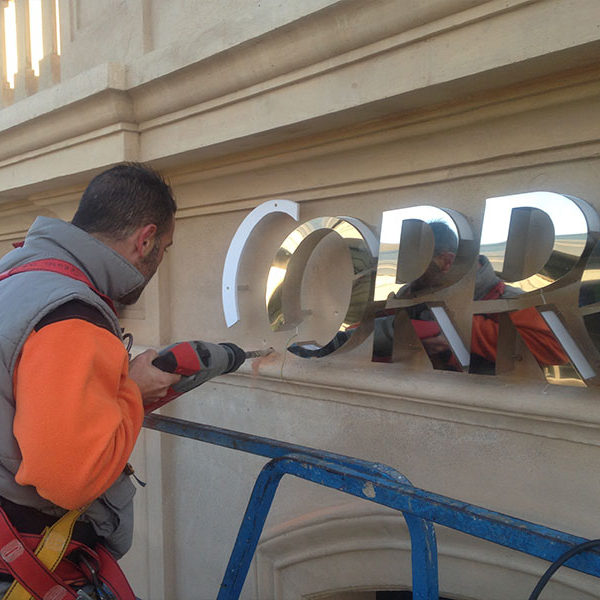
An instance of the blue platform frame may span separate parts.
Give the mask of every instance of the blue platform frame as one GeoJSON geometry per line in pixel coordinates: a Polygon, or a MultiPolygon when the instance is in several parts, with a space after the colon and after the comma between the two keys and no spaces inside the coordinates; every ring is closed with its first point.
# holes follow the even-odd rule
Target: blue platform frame
{"type": "MultiPolygon", "coordinates": [[[[402,512],[410,533],[414,600],[439,600],[437,550],[434,523],[442,525],[552,562],[572,547],[587,541],[586,539],[416,488],[401,474],[389,466],[262,437],[160,415],[151,414],[145,417],[144,426],[151,429],[270,458],[258,475],[227,566],[217,600],[236,600],[240,594],[280,480],[286,473],[402,512]]],[[[564,564],[571,568],[600,578],[600,551],[590,550],[572,557],[564,564]]]]}

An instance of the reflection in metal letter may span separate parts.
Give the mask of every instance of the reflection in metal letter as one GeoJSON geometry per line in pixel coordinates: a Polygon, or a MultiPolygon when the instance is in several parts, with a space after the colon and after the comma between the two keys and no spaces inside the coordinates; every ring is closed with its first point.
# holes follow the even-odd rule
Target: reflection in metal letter
{"type": "Polygon", "coordinates": [[[594,250],[591,253],[581,280],[581,284],[579,298],[579,307],[590,307],[594,310],[586,312],[596,312],[600,311],[600,240],[596,242],[594,250]]]}
{"type": "Polygon", "coordinates": [[[486,204],[481,239],[481,254],[487,256],[501,279],[524,292],[532,292],[546,287],[572,273],[585,253],[590,251],[589,233],[598,232],[600,225],[597,213],[586,203],[578,199],[551,192],[534,192],[530,193],[486,199],[486,204]]]}
{"type": "Polygon", "coordinates": [[[588,287],[587,282],[593,280],[594,262],[592,250],[599,234],[600,220],[592,207],[581,200],[550,192],[534,192],[497,198],[491,198],[486,201],[474,300],[506,300],[499,313],[488,304],[489,313],[473,315],[471,372],[482,373],[510,370],[510,362],[505,357],[514,354],[515,335],[510,333],[504,315],[509,315],[512,325],[542,369],[547,381],[554,384],[583,385],[597,374],[554,310],[538,308],[547,304],[544,294],[551,289],[567,288],[582,278],[579,303],[593,302],[593,284],[588,287]],[[527,305],[520,301],[524,298],[532,300],[539,306],[527,305]],[[502,314],[508,306],[511,310],[502,314]]]}
{"type": "Polygon", "coordinates": [[[515,370],[515,360],[521,361],[522,357],[517,350],[517,335],[535,359],[548,382],[554,384],[577,386],[585,386],[587,380],[595,376],[595,372],[555,312],[548,309],[540,310],[534,306],[519,310],[473,315],[470,373],[496,375],[515,370]]]}
{"type": "Polygon", "coordinates": [[[257,207],[246,217],[238,228],[230,244],[226,257],[223,274],[222,287],[222,303],[227,326],[231,328],[239,319],[239,313],[237,292],[238,288],[237,282],[240,259],[247,241],[257,224],[270,214],[283,213],[288,215],[297,221],[299,211],[297,202],[279,199],[265,202],[257,207]]]}
{"type": "Polygon", "coordinates": [[[349,251],[353,267],[353,278],[350,302],[343,321],[333,339],[322,347],[312,342],[299,342],[287,347],[289,351],[304,358],[325,356],[341,348],[348,349],[357,345],[370,333],[369,323],[362,320],[367,314],[371,301],[375,264],[378,242],[372,231],[362,221],[349,217],[319,217],[300,225],[285,239],[277,253],[270,269],[267,282],[266,303],[269,320],[273,331],[285,330],[297,326],[302,320],[302,311],[300,305],[300,291],[304,268],[311,254],[319,242],[327,235],[334,233],[341,237],[349,251]]]}
{"type": "Polygon", "coordinates": [[[433,303],[423,302],[402,307],[393,306],[404,301],[402,299],[396,300],[390,299],[387,303],[388,308],[376,311],[375,316],[372,360],[376,362],[395,362],[407,359],[406,350],[412,354],[416,337],[427,355],[434,369],[461,372],[467,371],[470,363],[470,354],[442,302],[433,303]]]}
{"type": "Polygon", "coordinates": [[[380,362],[392,362],[403,359],[401,345],[411,345],[416,335],[435,370],[465,371],[469,365],[469,353],[442,303],[428,303],[426,297],[459,281],[473,265],[476,253],[472,231],[465,217],[456,211],[429,206],[419,206],[383,212],[375,295],[377,306],[372,360],[380,362]]]}
{"type": "Polygon", "coordinates": [[[600,241],[597,241],[594,249],[589,258],[584,272],[582,278],[579,299],[580,312],[586,329],[590,338],[600,353],[600,241]]]}
{"type": "MultiPolygon", "coordinates": [[[[575,368],[580,377],[584,380],[594,377],[596,373],[555,312],[548,310],[544,310],[539,312],[550,329],[560,343],[564,351],[569,358],[571,363],[575,368]]],[[[547,378],[550,376],[546,373],[547,378]]],[[[560,380],[556,383],[561,383],[560,380]]]]}
{"type": "Polygon", "coordinates": [[[445,310],[442,306],[432,306],[431,310],[447,342],[449,348],[453,354],[458,360],[463,369],[468,368],[470,361],[470,355],[457,331],[445,310]]]}
{"type": "Polygon", "coordinates": [[[447,287],[459,281],[471,267],[475,257],[472,231],[465,217],[456,211],[429,206],[418,206],[388,211],[383,213],[374,301],[385,301],[391,295],[396,295],[402,287],[412,283],[419,282],[420,295],[447,287]],[[434,259],[446,251],[452,255],[448,260],[442,276],[434,278],[428,276],[426,280],[418,278],[431,272],[430,265],[434,264],[434,259]],[[441,231],[448,231],[447,235],[437,235],[431,227],[438,223],[441,231]],[[446,236],[453,238],[452,248],[446,248],[444,244],[446,236]]]}

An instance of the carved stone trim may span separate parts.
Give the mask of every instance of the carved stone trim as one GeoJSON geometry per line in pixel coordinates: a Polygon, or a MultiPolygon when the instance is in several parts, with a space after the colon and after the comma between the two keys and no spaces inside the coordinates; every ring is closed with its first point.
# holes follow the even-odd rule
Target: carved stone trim
{"type": "MultiPolygon", "coordinates": [[[[264,532],[257,550],[256,561],[257,598],[321,600],[337,600],[342,597],[341,592],[377,590],[405,590],[411,588],[410,547],[408,532],[400,513],[357,501],[302,515],[264,532]]],[[[526,590],[532,590],[546,567],[543,561],[440,527],[436,527],[440,574],[440,594],[450,597],[495,600],[522,597],[526,590]]],[[[556,574],[548,597],[575,600],[591,600],[597,597],[594,581],[566,569],[556,574]]]]}

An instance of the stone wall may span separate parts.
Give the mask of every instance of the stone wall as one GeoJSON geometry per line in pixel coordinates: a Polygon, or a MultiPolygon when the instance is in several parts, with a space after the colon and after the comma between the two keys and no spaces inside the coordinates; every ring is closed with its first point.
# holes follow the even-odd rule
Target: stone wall
{"type": "MultiPolygon", "coordinates": [[[[429,1],[192,2],[110,1],[110,11],[93,8],[91,3],[61,0],[62,81],[0,110],[0,253],[22,236],[38,213],[69,219],[91,175],[122,159],[148,161],[170,177],[179,205],[174,246],[139,303],[125,312],[123,321],[141,349],[183,339],[230,340],[246,347],[274,346],[279,353],[256,374],[245,364],[238,373],[215,379],[163,409],[165,414],[333,451],[394,466],[420,487],[589,538],[599,537],[596,522],[599,412],[597,388],[548,385],[538,367],[491,376],[434,371],[418,347],[411,360],[390,364],[371,362],[371,339],[347,353],[307,361],[284,351],[296,331],[271,332],[264,306],[266,278],[276,249],[296,224],[282,215],[252,240],[241,263],[240,322],[227,329],[221,305],[221,275],[229,243],[246,214],[264,201],[281,198],[299,202],[300,222],[323,215],[360,217],[378,235],[383,210],[428,204],[460,211],[478,236],[486,198],[543,190],[582,198],[600,212],[598,34],[599,9],[595,0],[429,1]]],[[[123,562],[140,596],[152,600],[215,597],[254,480],[265,460],[250,455],[144,431],[132,462],[148,486],[138,493],[135,547],[123,562]]],[[[400,515],[300,481],[283,479],[242,597],[365,599],[375,590],[410,588],[410,559],[407,531],[400,515]]],[[[527,597],[545,568],[543,562],[438,527],[441,593],[447,597],[495,600],[527,597]]],[[[303,300],[306,311],[303,333],[336,331],[351,277],[344,252],[334,244],[323,247],[308,268],[303,300]]],[[[595,580],[564,569],[545,593],[550,598],[581,600],[600,597],[595,580]]],[[[452,293],[459,331],[468,339],[471,315],[455,307],[470,307],[474,269],[452,293]]]]}

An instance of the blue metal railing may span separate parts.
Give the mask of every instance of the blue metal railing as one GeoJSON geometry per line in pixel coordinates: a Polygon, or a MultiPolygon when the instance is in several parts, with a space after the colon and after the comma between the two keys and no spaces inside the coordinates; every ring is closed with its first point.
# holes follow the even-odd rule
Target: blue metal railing
{"type": "MultiPolygon", "coordinates": [[[[147,428],[263,456],[272,459],[264,466],[255,483],[220,589],[218,600],[234,600],[239,597],[278,485],[283,475],[288,474],[401,511],[406,521],[410,533],[414,600],[438,600],[437,548],[433,522],[552,562],[574,546],[587,541],[582,538],[422,490],[413,486],[404,476],[388,466],[266,438],[169,417],[151,414],[145,418],[144,424],[147,428]]],[[[589,550],[571,557],[565,564],[571,568],[600,578],[600,552],[589,550]]]]}

